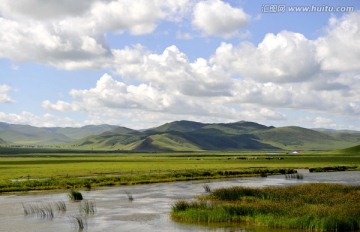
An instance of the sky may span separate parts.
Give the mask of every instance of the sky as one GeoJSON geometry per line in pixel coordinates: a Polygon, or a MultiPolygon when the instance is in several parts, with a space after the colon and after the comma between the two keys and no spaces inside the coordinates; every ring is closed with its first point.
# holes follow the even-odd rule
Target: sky
{"type": "Polygon", "coordinates": [[[320,128],[360,130],[360,0],[352,0],[153,0],[0,0],[0,122],[47,127],[77,127],[87,125],[107,124],[123,126],[135,129],[145,129],[176,120],[189,120],[209,123],[251,121],[270,126],[300,126],[308,128],[320,128]]]}

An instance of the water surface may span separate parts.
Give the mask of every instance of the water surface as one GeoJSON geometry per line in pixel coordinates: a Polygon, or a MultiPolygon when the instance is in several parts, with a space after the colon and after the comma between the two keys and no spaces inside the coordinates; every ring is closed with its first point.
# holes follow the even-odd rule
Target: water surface
{"type": "MultiPolygon", "coordinates": [[[[83,192],[84,199],[95,201],[97,210],[95,214],[87,217],[87,231],[91,232],[120,231],[157,231],[161,232],[176,231],[195,231],[228,232],[232,231],[251,232],[273,232],[278,231],[289,232],[298,230],[273,230],[266,228],[253,227],[234,225],[214,225],[210,226],[178,223],[171,221],[169,217],[170,208],[172,203],[179,199],[191,199],[195,196],[201,194],[206,194],[203,187],[205,183],[213,189],[221,187],[238,186],[260,187],[269,186],[281,186],[299,183],[318,182],[341,183],[356,185],[360,185],[360,171],[353,171],[351,172],[311,173],[303,173],[304,179],[300,180],[293,180],[285,179],[284,175],[270,176],[266,178],[257,177],[222,180],[202,181],[193,181],[132,186],[116,187],[93,191],[83,192]],[[129,201],[127,193],[133,195],[134,201],[129,201]]],[[[79,202],[72,202],[68,200],[67,192],[61,193],[41,193],[34,194],[6,195],[0,195],[0,232],[27,232],[31,231],[42,232],[56,231],[67,232],[78,231],[73,221],[73,217],[79,215],[79,202]],[[44,219],[34,216],[25,216],[23,210],[22,204],[52,204],[59,201],[65,201],[67,208],[66,213],[59,213],[54,210],[55,215],[53,219],[44,219]]]]}

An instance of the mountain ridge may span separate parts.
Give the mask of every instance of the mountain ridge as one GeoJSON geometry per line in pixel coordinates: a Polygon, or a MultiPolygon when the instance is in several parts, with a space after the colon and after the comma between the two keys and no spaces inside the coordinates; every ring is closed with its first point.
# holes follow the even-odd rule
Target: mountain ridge
{"type": "Polygon", "coordinates": [[[118,126],[106,125],[91,125],[80,127],[37,127],[28,125],[16,124],[12,124],[0,122],[0,137],[5,141],[10,144],[25,145],[47,145],[64,144],[73,142],[81,138],[91,135],[99,134],[103,132],[112,129],[118,126]]]}
{"type": "Polygon", "coordinates": [[[37,145],[42,144],[64,144],[78,149],[105,150],[142,151],[229,151],[252,150],[331,150],[342,149],[360,144],[360,132],[324,130],[317,130],[294,126],[275,127],[263,125],[255,122],[245,121],[240,121],[228,123],[206,123],[181,120],[166,123],[154,128],[139,131],[124,127],[104,124],[102,125],[90,125],[76,128],[72,127],[35,127],[27,125],[23,125],[0,123],[0,138],[4,140],[7,144],[21,144],[26,145],[33,144],[37,145]]]}
{"type": "MultiPolygon", "coordinates": [[[[109,133],[107,138],[103,135],[105,134],[91,137],[91,143],[87,144],[86,148],[97,149],[109,149],[141,151],[213,151],[262,150],[289,150],[293,149],[312,150],[319,150],[340,149],[356,145],[360,142],[360,134],[347,134],[341,137],[340,134],[326,133],[300,127],[294,126],[281,127],[267,126],[253,122],[241,121],[230,123],[204,123],[182,120],[167,123],[144,131],[138,131],[134,134],[119,134],[111,136],[109,133]],[[109,145],[109,141],[112,141],[111,147],[105,145],[109,145]]],[[[87,140],[87,138],[83,138],[83,142],[87,140]]],[[[84,144],[78,144],[81,148],[84,144]]]]}

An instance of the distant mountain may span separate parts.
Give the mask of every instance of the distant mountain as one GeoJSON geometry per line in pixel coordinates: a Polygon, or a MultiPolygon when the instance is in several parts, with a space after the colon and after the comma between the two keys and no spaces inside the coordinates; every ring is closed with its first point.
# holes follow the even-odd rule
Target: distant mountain
{"type": "Polygon", "coordinates": [[[0,140],[0,146],[8,144],[5,142],[7,141],[4,141],[1,137],[0,140]]]}
{"type": "Polygon", "coordinates": [[[143,132],[135,131],[120,133],[106,132],[100,135],[85,138],[77,143],[78,146],[90,149],[112,149],[142,151],[189,151],[212,150],[246,150],[269,149],[279,149],[268,144],[264,144],[248,132],[260,131],[266,129],[273,128],[264,126],[259,124],[247,122],[241,122],[226,124],[210,124],[188,121],[174,121],[176,122],[167,123],[158,127],[143,131],[143,132]]]}
{"type": "Polygon", "coordinates": [[[59,127],[47,128],[42,128],[23,125],[17,125],[0,123],[0,137],[5,141],[11,144],[27,144],[36,145],[45,144],[49,145],[58,144],[67,144],[80,149],[111,150],[146,151],[223,151],[258,150],[337,150],[342,149],[360,144],[360,133],[351,131],[316,130],[293,126],[281,127],[266,126],[254,122],[242,121],[230,123],[204,123],[189,121],[173,121],[151,129],[138,131],[128,128],[108,125],[88,126],[77,128],[63,128],[59,127]]]}
{"type": "Polygon", "coordinates": [[[75,127],[67,127],[63,128],[61,127],[47,128],[50,130],[56,133],[62,134],[72,139],[76,139],[77,140],[88,136],[100,134],[106,131],[109,131],[118,127],[119,126],[108,125],[104,124],[102,125],[89,125],[77,128],[75,127]]]}
{"type": "Polygon", "coordinates": [[[86,137],[73,144],[80,147],[87,147],[93,149],[101,148],[112,149],[117,148],[115,149],[127,150],[131,150],[132,147],[128,149],[126,149],[126,145],[128,145],[139,140],[138,134],[139,135],[142,133],[125,127],[118,127],[116,128],[102,133],[98,135],[94,135],[86,137]]]}
{"type": "Polygon", "coordinates": [[[95,135],[111,129],[115,128],[115,126],[104,125],[96,126],[87,126],[79,128],[71,128],[49,127],[37,127],[26,125],[21,125],[4,123],[0,123],[0,137],[11,144],[32,145],[46,145],[63,144],[70,143],[81,138],[91,135],[95,135]]]}
{"type": "Polygon", "coordinates": [[[110,131],[103,134],[82,139],[77,145],[84,148],[90,149],[111,149],[141,151],[187,151],[216,150],[228,151],[245,150],[277,150],[281,149],[290,150],[294,149],[313,150],[322,150],[339,149],[355,145],[360,142],[360,134],[354,133],[336,133],[322,132],[305,128],[292,126],[275,128],[276,127],[263,125],[253,122],[242,121],[231,123],[204,123],[188,121],[174,121],[151,129],[139,132],[128,129],[124,131],[110,131]]]}
{"type": "Polygon", "coordinates": [[[183,132],[188,132],[197,130],[209,124],[199,123],[200,122],[187,121],[184,120],[180,121],[176,121],[168,123],[165,124],[158,127],[147,130],[145,131],[150,132],[155,132],[153,133],[160,132],[168,132],[172,131],[183,132]]]}

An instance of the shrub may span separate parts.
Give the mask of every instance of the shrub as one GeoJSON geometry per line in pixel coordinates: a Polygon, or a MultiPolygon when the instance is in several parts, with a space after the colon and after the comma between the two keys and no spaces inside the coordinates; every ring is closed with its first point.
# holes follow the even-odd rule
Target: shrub
{"type": "Polygon", "coordinates": [[[75,190],[71,190],[69,194],[68,195],[71,200],[75,201],[79,201],[83,200],[83,196],[82,196],[81,192],[75,190]]]}

